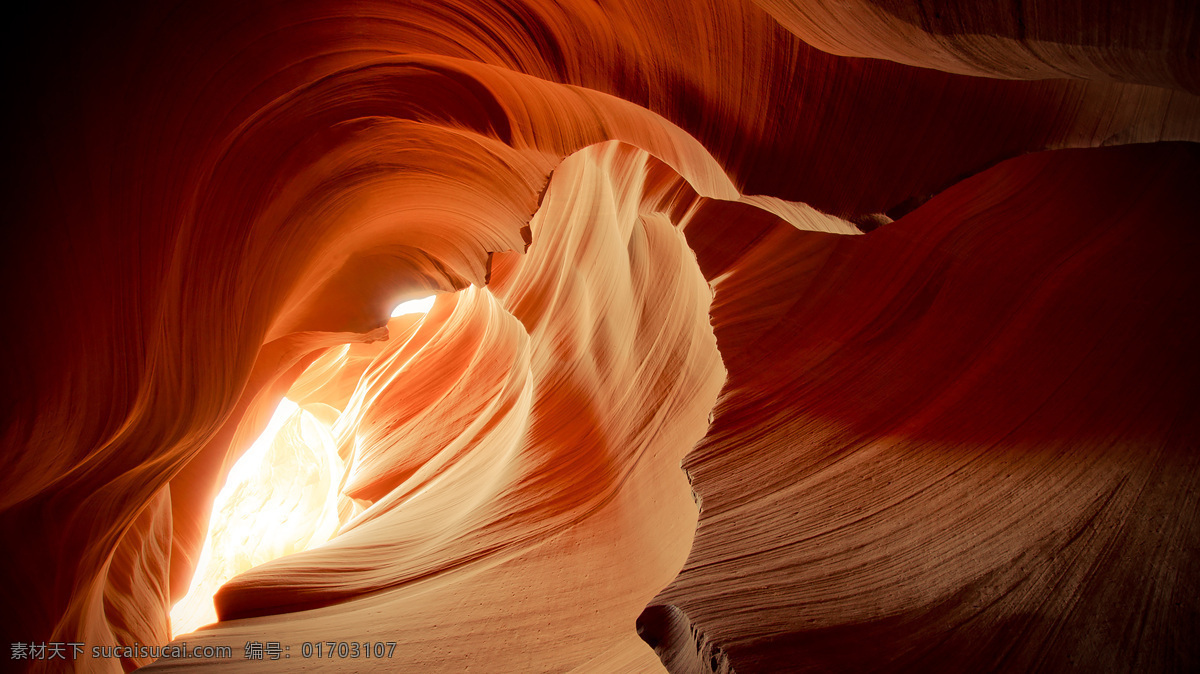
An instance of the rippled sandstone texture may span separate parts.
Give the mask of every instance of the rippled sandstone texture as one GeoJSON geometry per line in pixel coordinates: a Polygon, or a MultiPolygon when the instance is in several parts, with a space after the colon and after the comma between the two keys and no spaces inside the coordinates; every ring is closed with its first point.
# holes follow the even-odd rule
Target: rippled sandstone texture
{"type": "MultiPolygon", "coordinates": [[[[240,666],[242,643],[385,640],[399,643],[394,660],[313,665],[387,671],[598,671],[1195,670],[1200,609],[1197,255],[1200,116],[1197,7],[1186,3],[670,2],[656,3],[189,3],[20,18],[11,37],[16,144],[7,185],[0,531],[9,547],[2,587],[4,641],[166,644],[170,606],[187,591],[223,479],[286,393],[328,429],[350,469],[339,493],[339,532],[327,545],[272,561],[232,580],[216,596],[219,624],[186,637],[189,644],[232,644],[240,666]],[[442,292],[425,319],[387,318],[398,301],[442,292]]],[[[128,670],[150,662],[82,659],[78,670],[128,670]]],[[[155,668],[231,664],[158,662],[155,668]]]]}

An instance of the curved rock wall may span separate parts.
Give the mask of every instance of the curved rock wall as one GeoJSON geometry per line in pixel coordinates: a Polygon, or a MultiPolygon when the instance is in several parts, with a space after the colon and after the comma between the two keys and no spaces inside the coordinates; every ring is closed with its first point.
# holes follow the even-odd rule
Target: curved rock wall
{"type": "MultiPolygon", "coordinates": [[[[336,2],[138,4],[14,16],[9,226],[4,227],[5,347],[0,403],[0,532],[11,545],[0,590],[6,641],[160,645],[170,640],[169,609],[189,588],[218,489],[286,393],[328,429],[349,469],[339,489],[340,532],[326,545],[269,562],[228,582],[215,598],[221,622],[186,641],[240,645],[247,640],[392,640],[404,646],[381,670],[776,671],[902,669],[1194,669],[1197,661],[1196,439],[1196,273],[1197,9],[1185,3],[872,2],[336,2]],[[440,298],[426,317],[387,318],[393,305],[437,291],[440,298]]],[[[79,670],[113,671],[151,664],[139,656],[76,661],[79,670]]]]}

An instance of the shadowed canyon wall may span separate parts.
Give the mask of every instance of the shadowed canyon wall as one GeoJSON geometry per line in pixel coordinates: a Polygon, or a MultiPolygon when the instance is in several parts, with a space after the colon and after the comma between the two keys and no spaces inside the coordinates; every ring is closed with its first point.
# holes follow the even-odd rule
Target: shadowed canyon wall
{"type": "Polygon", "coordinates": [[[1200,454],[1200,314],[1200,192],[1200,7],[1187,3],[703,1],[634,2],[316,2],[159,3],[15,15],[9,27],[14,148],[5,182],[3,379],[0,388],[0,532],[8,547],[0,589],[7,665],[32,671],[288,667],[243,657],[248,641],[286,644],[292,663],[339,671],[1192,671],[1200,662],[1200,454]],[[272,476],[282,503],[303,493],[321,539],[233,576],[214,595],[215,624],[186,634],[172,628],[171,613],[216,548],[208,530],[218,492],[286,397],[297,409],[270,453],[301,462],[272,476]],[[157,659],[146,651],[91,658],[91,647],[231,646],[231,658],[157,659]],[[385,659],[304,658],[304,642],[393,642],[385,659]],[[16,648],[45,643],[87,645],[66,663],[16,648]],[[388,317],[398,302],[437,293],[428,313],[388,317]]]}

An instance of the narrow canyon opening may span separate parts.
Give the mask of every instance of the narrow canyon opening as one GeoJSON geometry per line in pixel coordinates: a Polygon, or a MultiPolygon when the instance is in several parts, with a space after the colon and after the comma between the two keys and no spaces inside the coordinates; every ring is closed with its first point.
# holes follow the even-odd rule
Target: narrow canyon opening
{"type": "Polygon", "coordinates": [[[173,637],[220,618],[216,624],[182,638],[193,646],[235,639],[259,617],[284,621],[289,634],[303,634],[336,613],[369,627],[381,610],[403,638],[434,639],[465,656],[474,646],[453,627],[457,621],[487,621],[519,632],[553,634],[571,645],[549,655],[539,668],[601,655],[650,667],[659,658],[637,635],[636,617],[682,568],[691,546],[699,511],[680,461],[704,435],[725,374],[709,315],[713,292],[681,230],[688,203],[701,199],[678,172],[638,147],[606,142],[575,153],[558,166],[530,225],[526,250],[490,254],[487,283],[396,306],[387,322],[388,338],[324,347],[291,381],[265,430],[243,457],[256,468],[234,467],[216,502],[190,593],[171,611],[173,637]],[[545,622],[545,615],[566,614],[592,604],[595,612],[579,623],[545,622]]]}
{"type": "Polygon", "coordinates": [[[0,381],[0,539],[6,542],[0,621],[15,667],[43,671],[239,671],[310,668],[366,672],[525,672],[1200,671],[1200,312],[1200,55],[1200,3],[1011,1],[809,0],[224,2],[36,4],[11,17],[11,169],[0,265],[6,302],[0,381]],[[304,646],[332,642],[395,656],[304,661],[304,646]],[[280,663],[253,659],[246,644],[280,643],[280,663]],[[86,644],[74,663],[53,660],[53,644],[86,644]],[[218,656],[163,655],[184,645],[218,656]]]}
{"type": "MultiPolygon", "coordinates": [[[[208,529],[187,594],[172,607],[170,617],[172,638],[218,621],[212,596],[231,578],[274,559],[317,547],[332,538],[346,520],[362,511],[363,502],[348,501],[340,492],[354,460],[352,443],[346,444],[341,456],[333,433],[341,410],[321,402],[317,415],[295,403],[288,395],[303,395],[304,375],[295,391],[290,389],[275,409],[265,429],[233,465],[213,503],[208,529]]],[[[327,357],[309,366],[308,370],[325,370],[321,374],[328,378],[336,373],[329,365],[345,366],[352,344],[332,347],[327,357]]],[[[390,317],[423,316],[433,305],[436,295],[401,302],[390,313],[390,317]]]]}

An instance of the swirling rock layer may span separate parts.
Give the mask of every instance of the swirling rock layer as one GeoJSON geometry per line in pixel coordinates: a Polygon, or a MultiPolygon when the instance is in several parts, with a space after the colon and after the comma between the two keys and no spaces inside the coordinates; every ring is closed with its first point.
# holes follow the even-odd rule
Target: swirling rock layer
{"type": "Polygon", "coordinates": [[[1195,661],[1197,516],[1197,358],[1189,346],[1200,336],[1200,281],[1194,272],[1197,153],[1189,146],[1036,155],[1011,161],[955,186],[907,217],[866,237],[842,238],[768,226],[737,249],[699,258],[707,274],[720,276],[713,312],[718,343],[730,373],[709,434],[684,463],[704,506],[689,563],[640,620],[642,632],[671,659],[721,645],[700,667],[730,662],[737,671],[1123,670],[1170,670],[1195,661]],[[680,613],[703,633],[680,634],[680,613]],[[755,316],[742,311],[749,298],[758,298],[755,316]]]}
{"type": "Polygon", "coordinates": [[[0,532],[12,545],[0,589],[7,642],[159,646],[171,640],[170,609],[188,590],[203,554],[215,497],[285,395],[304,410],[280,453],[312,436],[337,474],[290,472],[335,493],[319,510],[338,529],[326,544],[266,562],[226,582],[214,597],[218,624],[186,636],[189,645],[234,645],[233,662],[83,657],[76,670],[260,665],[240,657],[244,642],[361,641],[396,641],[400,655],[384,662],[319,661],[326,668],[422,671],[679,671],[1195,669],[1197,654],[1197,332],[1198,12],[1186,3],[697,1],[305,3],[154,3],[15,18],[12,152],[2,270],[7,302],[0,409],[0,532]],[[397,302],[438,292],[426,316],[387,317],[397,302]]]}

